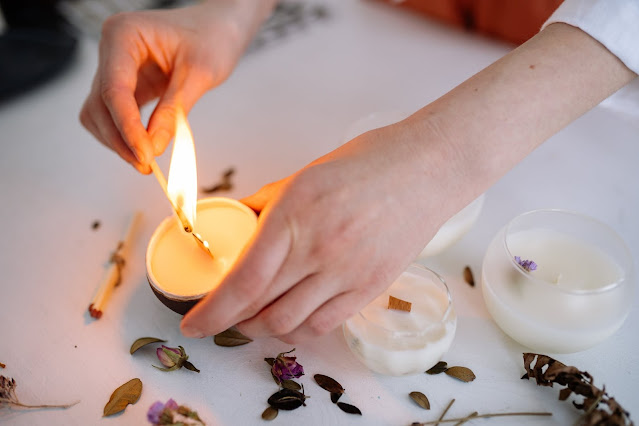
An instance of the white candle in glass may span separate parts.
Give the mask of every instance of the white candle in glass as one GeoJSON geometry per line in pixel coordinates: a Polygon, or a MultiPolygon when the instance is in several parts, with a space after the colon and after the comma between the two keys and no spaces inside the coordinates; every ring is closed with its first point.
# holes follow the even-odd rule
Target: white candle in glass
{"type": "Polygon", "coordinates": [[[634,286],[632,260],[622,240],[610,229],[597,221],[575,213],[553,210],[541,210],[524,214],[514,219],[498,233],[490,245],[484,259],[482,271],[482,289],[487,308],[498,325],[516,341],[538,352],[569,353],[589,348],[602,341],[620,328],[628,314],[634,286]],[[537,263],[537,270],[526,271],[514,260],[514,256],[537,263]]]}
{"type": "Polygon", "coordinates": [[[395,376],[422,373],[438,362],[451,345],[455,334],[456,324],[456,316],[446,284],[440,276],[420,265],[412,265],[383,293],[361,311],[343,324],[343,331],[347,344],[356,357],[374,372],[395,376]],[[412,303],[411,312],[388,309],[389,295],[412,303]]]}

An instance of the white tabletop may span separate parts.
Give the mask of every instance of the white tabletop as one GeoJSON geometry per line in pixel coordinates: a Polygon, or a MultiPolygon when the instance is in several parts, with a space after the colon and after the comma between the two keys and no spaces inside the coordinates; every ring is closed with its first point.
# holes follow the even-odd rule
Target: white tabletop
{"type": "MultiPolygon", "coordinates": [[[[180,316],[168,310],[154,296],[145,279],[144,254],[151,233],[171,209],[155,179],[139,174],[92,139],[76,119],[98,60],[95,40],[82,40],[76,61],[69,71],[50,83],[0,107],[0,136],[3,142],[0,158],[0,223],[4,224],[0,245],[0,361],[8,366],[0,374],[17,379],[19,398],[26,403],[82,402],[69,410],[0,410],[0,423],[23,425],[46,424],[145,424],[146,409],[155,401],[171,398],[194,407],[208,424],[260,424],[267,397],[277,389],[263,360],[291,347],[272,338],[235,348],[216,347],[211,339],[189,340],[179,334],[180,316]],[[87,307],[104,272],[105,263],[134,211],[143,210],[144,222],[127,264],[123,284],[116,290],[101,320],[89,318],[87,307]],[[200,371],[159,372],[150,366],[157,362],[151,349],[129,356],[128,347],[142,335],[168,339],[171,346],[183,345],[200,371]],[[140,401],[120,415],[103,420],[102,411],[113,389],[136,376],[145,384],[140,401]],[[101,221],[100,229],[91,230],[93,220],[101,221]]],[[[306,408],[280,413],[274,424],[408,424],[437,418],[451,398],[457,398],[450,415],[502,411],[552,411],[553,418],[517,419],[519,425],[570,425],[580,414],[570,403],[557,401],[558,389],[537,387],[532,381],[522,381],[522,352],[528,351],[501,332],[485,310],[480,288],[472,288],[462,281],[462,268],[468,264],[479,278],[482,257],[491,238],[509,219],[524,211],[548,207],[575,210],[605,221],[624,238],[635,258],[639,252],[638,130],[633,124],[600,106],[552,138],[488,190],[480,220],[462,240],[443,254],[424,262],[447,278],[459,318],[456,338],[444,360],[472,368],[478,379],[468,385],[445,376],[384,377],[370,372],[350,354],[339,330],[319,339],[297,345],[296,353],[308,374],[301,379],[311,397],[306,408]],[[314,373],[330,374],[347,389],[347,401],[359,406],[364,414],[362,418],[341,413],[311,378],[314,373]],[[430,398],[432,411],[419,409],[406,395],[418,389],[430,398]]],[[[214,183],[228,166],[236,167],[235,188],[228,196],[242,198],[270,181],[284,177],[337,146],[351,123],[374,111],[417,110],[507,52],[510,47],[458,31],[377,2],[327,1],[331,17],[244,57],[232,78],[198,102],[189,117],[196,141],[200,185],[214,183]]],[[[639,313],[636,293],[634,308],[623,328],[601,345],[580,353],[556,356],[561,361],[586,370],[635,416],[639,416],[639,369],[639,313]]],[[[491,424],[513,424],[510,418],[488,420],[491,424]]],[[[159,160],[167,171],[167,155],[159,160]]]]}

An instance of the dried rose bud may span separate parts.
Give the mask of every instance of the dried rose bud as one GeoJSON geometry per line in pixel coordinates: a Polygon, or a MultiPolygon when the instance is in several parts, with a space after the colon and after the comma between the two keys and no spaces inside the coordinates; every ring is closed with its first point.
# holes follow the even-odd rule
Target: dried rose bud
{"type": "Polygon", "coordinates": [[[188,361],[189,357],[182,346],[176,348],[172,348],[162,345],[162,347],[157,349],[156,352],[158,359],[165,368],[153,366],[163,371],[172,371],[184,367],[192,371],[200,372],[193,364],[188,361]]]}
{"type": "Polygon", "coordinates": [[[531,260],[522,260],[520,256],[514,256],[515,261],[525,270],[529,272],[536,270],[538,265],[533,261],[531,260]]]}
{"type": "Polygon", "coordinates": [[[292,356],[283,356],[295,350],[294,348],[290,351],[278,354],[273,364],[271,369],[273,376],[281,382],[283,381],[301,377],[304,373],[303,366],[296,362],[296,357],[292,356]]]}

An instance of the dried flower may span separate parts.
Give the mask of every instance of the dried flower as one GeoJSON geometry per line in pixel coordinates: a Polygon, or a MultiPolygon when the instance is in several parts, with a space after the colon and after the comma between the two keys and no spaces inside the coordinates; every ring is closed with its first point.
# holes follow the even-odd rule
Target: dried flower
{"type": "Polygon", "coordinates": [[[283,356],[294,351],[295,348],[290,351],[278,354],[273,363],[271,370],[274,377],[281,382],[283,381],[301,377],[304,373],[303,366],[296,362],[296,356],[283,356]]]}
{"type": "Polygon", "coordinates": [[[153,366],[163,371],[171,371],[179,369],[183,367],[189,370],[194,371],[199,373],[199,371],[193,364],[188,361],[188,356],[185,352],[184,348],[181,345],[177,348],[172,348],[162,345],[162,347],[157,349],[156,352],[158,359],[165,368],[153,366]]]}
{"type": "Polygon", "coordinates": [[[147,413],[147,418],[150,423],[154,425],[189,425],[204,426],[205,424],[199,417],[197,412],[185,406],[177,404],[173,399],[170,399],[165,403],[158,401],[151,405],[147,413]]]}
{"type": "Polygon", "coordinates": [[[535,262],[531,260],[522,260],[520,256],[514,256],[515,261],[525,270],[529,272],[536,270],[538,265],[535,262]]]}
{"type": "Polygon", "coordinates": [[[20,402],[15,392],[16,387],[17,385],[14,379],[0,375],[0,409],[1,409],[7,406],[15,406],[25,408],[41,409],[44,408],[61,408],[65,409],[76,405],[79,401],[70,404],[56,405],[43,404],[35,405],[24,404],[20,402]]]}

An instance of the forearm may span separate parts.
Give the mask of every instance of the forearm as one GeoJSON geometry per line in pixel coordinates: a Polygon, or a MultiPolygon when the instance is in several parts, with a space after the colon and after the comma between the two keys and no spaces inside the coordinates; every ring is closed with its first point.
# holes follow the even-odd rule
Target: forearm
{"type": "Polygon", "coordinates": [[[553,24],[524,44],[415,114],[405,123],[418,128],[421,134],[434,135],[437,143],[422,143],[428,162],[435,158],[441,162],[439,170],[445,190],[459,195],[461,206],[486,189],[544,141],[637,76],[602,45],[582,31],[565,24],[553,24]]]}

